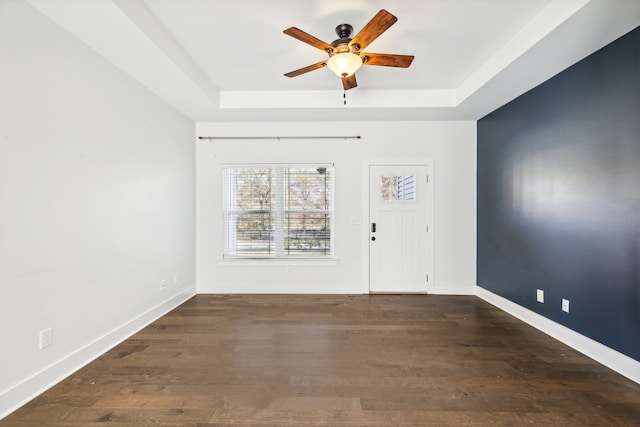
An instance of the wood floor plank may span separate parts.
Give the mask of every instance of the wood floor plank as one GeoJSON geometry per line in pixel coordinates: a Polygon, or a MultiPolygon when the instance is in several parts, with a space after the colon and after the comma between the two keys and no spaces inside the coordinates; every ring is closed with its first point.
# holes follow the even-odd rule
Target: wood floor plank
{"type": "Polygon", "coordinates": [[[287,426],[320,425],[371,426],[416,425],[434,426],[537,425],[577,426],[592,425],[640,426],[640,386],[473,296],[377,295],[358,297],[323,295],[198,295],[130,338],[1,421],[0,426],[124,426],[179,426],[260,425],[287,426]]]}

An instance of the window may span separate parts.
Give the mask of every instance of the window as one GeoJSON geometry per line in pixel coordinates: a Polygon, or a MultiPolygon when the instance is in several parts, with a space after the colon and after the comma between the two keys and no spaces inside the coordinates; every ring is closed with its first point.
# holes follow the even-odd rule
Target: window
{"type": "Polygon", "coordinates": [[[224,257],[264,258],[321,257],[331,257],[333,253],[333,165],[298,165],[292,166],[249,165],[245,166],[224,167],[224,257]]]}
{"type": "Polygon", "coordinates": [[[411,175],[405,176],[381,176],[381,196],[383,201],[415,201],[415,176],[411,175]]]}

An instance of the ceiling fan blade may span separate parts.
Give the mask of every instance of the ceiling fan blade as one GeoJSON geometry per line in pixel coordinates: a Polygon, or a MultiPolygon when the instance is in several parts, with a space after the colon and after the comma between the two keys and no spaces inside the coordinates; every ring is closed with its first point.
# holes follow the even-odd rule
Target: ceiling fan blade
{"type": "Polygon", "coordinates": [[[334,50],[334,47],[319,39],[301,30],[296,27],[292,27],[282,31],[286,34],[301,41],[328,53],[334,50]]]}
{"type": "Polygon", "coordinates": [[[365,26],[359,33],[355,35],[349,45],[352,46],[356,44],[359,45],[360,50],[364,49],[374,40],[384,32],[396,22],[397,22],[397,17],[396,17],[382,8],[365,26]]]}
{"type": "Polygon", "coordinates": [[[300,69],[292,71],[288,73],[284,74],[286,76],[292,78],[290,77],[295,77],[308,72],[324,67],[326,63],[326,61],[323,61],[316,63],[300,69]]]}
{"type": "Polygon", "coordinates": [[[343,87],[345,91],[353,88],[357,87],[357,83],[355,73],[350,76],[342,78],[343,87]]]}
{"type": "Polygon", "coordinates": [[[400,55],[390,54],[368,53],[364,53],[360,55],[363,59],[363,64],[366,65],[387,66],[403,68],[408,68],[411,64],[414,58],[414,55],[400,55]]]}

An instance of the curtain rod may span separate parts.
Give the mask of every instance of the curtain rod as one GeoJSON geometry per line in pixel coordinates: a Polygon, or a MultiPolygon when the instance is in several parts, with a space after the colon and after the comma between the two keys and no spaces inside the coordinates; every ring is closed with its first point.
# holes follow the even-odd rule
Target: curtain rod
{"type": "Polygon", "coordinates": [[[352,139],[361,139],[361,135],[355,135],[353,136],[245,136],[247,137],[231,136],[226,137],[224,136],[199,136],[198,139],[203,140],[271,140],[277,140],[302,139],[345,139],[343,140],[352,139]]]}

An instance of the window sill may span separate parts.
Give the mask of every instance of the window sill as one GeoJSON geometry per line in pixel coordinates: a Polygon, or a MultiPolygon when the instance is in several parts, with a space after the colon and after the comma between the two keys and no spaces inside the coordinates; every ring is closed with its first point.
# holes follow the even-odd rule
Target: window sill
{"type": "Polygon", "coordinates": [[[216,265],[228,267],[236,267],[240,266],[245,267],[270,267],[293,266],[310,266],[314,267],[323,266],[335,266],[339,265],[339,258],[326,258],[322,259],[308,258],[280,259],[241,258],[229,258],[225,259],[218,259],[216,265]]]}

